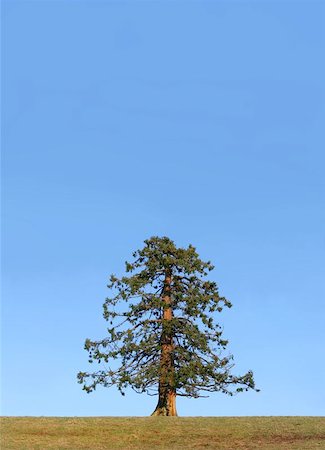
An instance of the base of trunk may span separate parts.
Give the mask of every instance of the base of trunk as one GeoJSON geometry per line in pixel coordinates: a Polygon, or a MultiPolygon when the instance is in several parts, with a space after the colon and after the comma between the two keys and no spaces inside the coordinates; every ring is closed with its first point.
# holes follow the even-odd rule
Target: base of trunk
{"type": "Polygon", "coordinates": [[[174,393],[169,393],[168,395],[163,397],[159,399],[157,406],[155,410],[151,415],[152,416],[177,416],[176,403],[176,394],[174,393]]]}
{"type": "Polygon", "coordinates": [[[150,415],[153,416],[174,416],[174,417],[178,416],[176,411],[171,411],[166,408],[166,407],[162,407],[160,408],[156,408],[154,412],[150,415]]]}

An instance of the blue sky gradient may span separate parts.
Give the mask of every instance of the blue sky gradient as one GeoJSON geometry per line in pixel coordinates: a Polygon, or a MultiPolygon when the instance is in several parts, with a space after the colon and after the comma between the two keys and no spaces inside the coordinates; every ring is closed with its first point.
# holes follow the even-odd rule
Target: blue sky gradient
{"type": "Polygon", "coordinates": [[[3,213],[2,392],[2,415],[109,415],[150,415],[157,399],[129,392],[122,398],[115,389],[100,389],[87,396],[76,382],[76,372],[87,369],[87,354],[83,349],[85,337],[102,338],[107,325],[102,317],[102,304],[108,293],[106,286],[110,273],[123,274],[125,260],[151,235],[168,235],[178,246],[195,245],[201,257],[216,264],[212,277],[235,306],[219,316],[236,362],[235,372],[240,374],[252,368],[260,393],[248,392],[231,398],[216,393],[207,399],[177,401],[179,415],[324,415],[324,318],[324,140],[324,17],[325,3],[320,1],[199,1],[125,1],[3,1],[2,6],[3,213]]]}

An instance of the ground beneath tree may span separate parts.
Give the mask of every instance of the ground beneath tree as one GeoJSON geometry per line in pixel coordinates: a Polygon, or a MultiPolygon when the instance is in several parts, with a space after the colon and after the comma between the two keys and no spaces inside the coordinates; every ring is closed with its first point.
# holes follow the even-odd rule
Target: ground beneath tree
{"type": "Polygon", "coordinates": [[[119,449],[123,450],[184,449],[252,449],[267,450],[294,449],[300,450],[309,449],[325,449],[325,418],[319,417],[209,417],[171,417],[119,418],[115,417],[99,418],[65,418],[3,417],[1,421],[1,450],[26,450],[33,449],[44,450],[48,449],[73,450],[83,449],[94,450],[112,450],[119,449]]]}

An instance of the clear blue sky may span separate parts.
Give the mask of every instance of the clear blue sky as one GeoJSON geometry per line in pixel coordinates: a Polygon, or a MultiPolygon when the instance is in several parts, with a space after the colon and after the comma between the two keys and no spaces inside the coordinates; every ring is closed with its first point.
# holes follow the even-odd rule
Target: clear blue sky
{"type": "Polygon", "coordinates": [[[87,353],[83,350],[84,338],[103,338],[106,324],[102,316],[102,303],[108,294],[106,286],[110,273],[123,274],[124,262],[151,235],[168,235],[181,247],[193,243],[202,257],[216,264],[212,276],[235,307],[219,316],[237,364],[235,373],[253,369],[260,393],[245,393],[232,399],[216,393],[207,399],[177,401],[179,415],[324,415],[324,319],[324,119],[324,1],[236,1],[134,1],[130,2],[62,1],[9,1],[2,2],[3,38],[3,208],[3,388],[2,415],[150,415],[157,399],[130,392],[123,398],[113,389],[100,389],[87,396],[76,382],[76,372],[87,369],[87,353]]]}

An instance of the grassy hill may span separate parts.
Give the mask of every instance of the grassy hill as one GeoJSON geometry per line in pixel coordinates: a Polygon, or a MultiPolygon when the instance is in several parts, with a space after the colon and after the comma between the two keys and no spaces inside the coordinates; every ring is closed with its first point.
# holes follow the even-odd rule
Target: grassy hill
{"type": "Polygon", "coordinates": [[[17,417],[2,417],[1,422],[1,450],[17,449],[21,450],[34,449],[76,450],[81,449],[97,450],[108,449],[134,450],[173,449],[249,449],[269,450],[294,449],[300,450],[307,449],[325,449],[325,418],[319,417],[188,417],[181,418],[165,417],[117,418],[119,417],[81,418],[17,417]]]}

